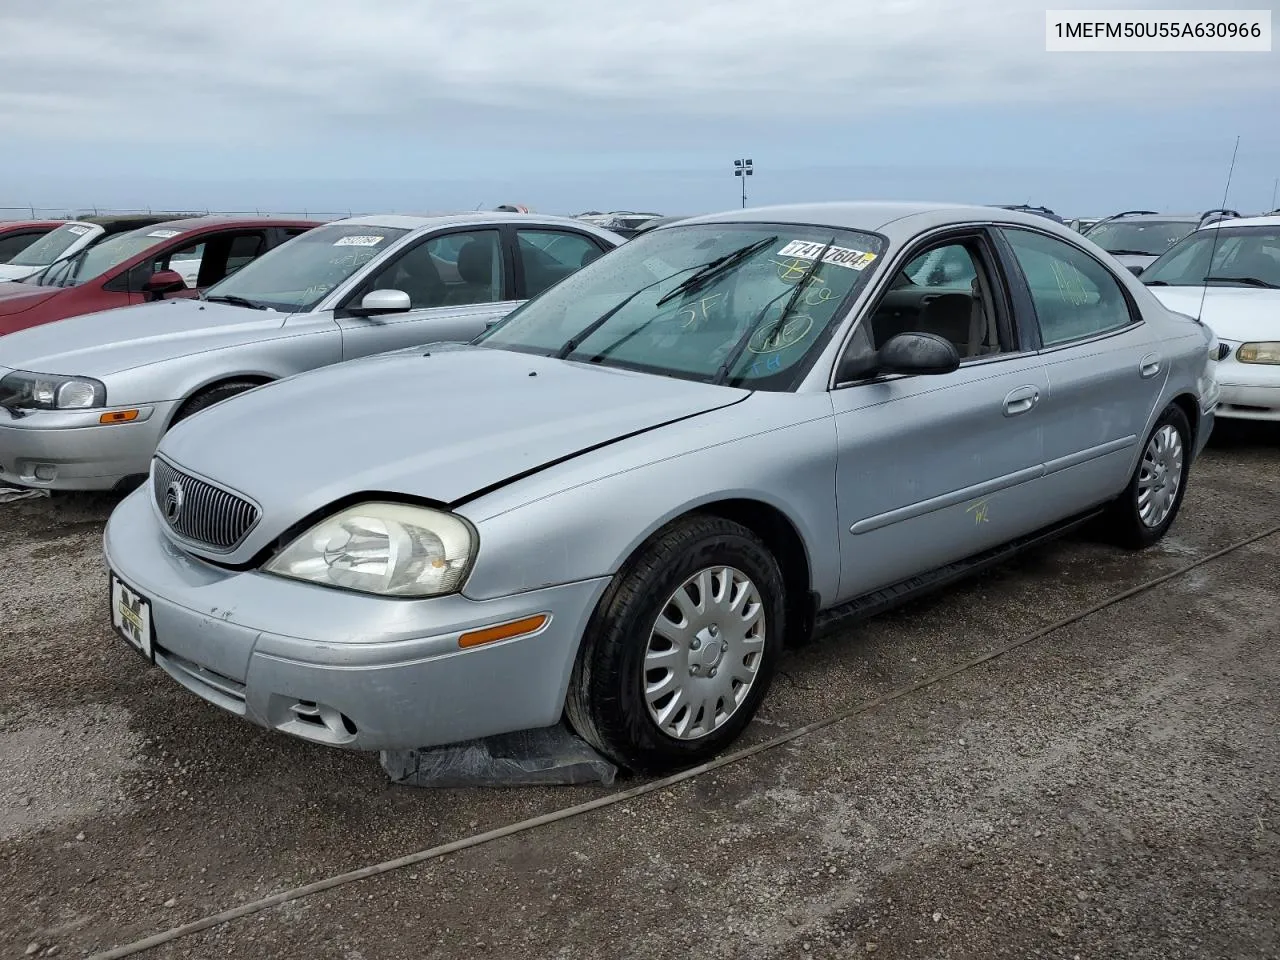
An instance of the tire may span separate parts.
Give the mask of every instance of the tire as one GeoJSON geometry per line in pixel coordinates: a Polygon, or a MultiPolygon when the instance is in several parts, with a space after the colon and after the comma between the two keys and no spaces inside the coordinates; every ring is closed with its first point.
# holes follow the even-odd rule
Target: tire
{"type": "Polygon", "coordinates": [[[625,564],[593,613],[572,671],[566,703],[567,718],[578,734],[603,754],[633,773],[651,774],[691,766],[711,758],[736,739],[751,720],[767,692],[785,634],[785,586],[777,561],[750,529],[720,517],[696,516],[680,519],[658,533],[625,564]],[[743,616],[740,624],[733,611],[716,600],[738,595],[749,612],[759,606],[759,617],[743,616]],[[669,699],[659,690],[647,697],[645,684],[664,685],[668,679],[674,688],[669,699]],[[654,632],[661,614],[668,632],[684,636],[674,643],[654,632]],[[695,608],[698,580],[709,587],[699,604],[710,608],[700,615],[695,608]],[[692,617],[681,614],[675,603],[678,590],[692,617]],[[660,660],[643,670],[647,652],[660,660]],[[676,614],[689,630],[674,629],[676,614]],[[682,731],[680,703],[688,703],[682,731]]]}
{"type": "Polygon", "coordinates": [[[181,406],[171,422],[171,427],[195,414],[235,395],[261,385],[259,382],[241,380],[216,384],[192,396],[181,406]]]}
{"type": "Polygon", "coordinates": [[[1162,413],[1144,442],[1141,459],[1124,493],[1109,505],[1104,521],[1110,539],[1120,546],[1134,550],[1149,548],[1164,536],[1177,517],[1184,494],[1191,463],[1192,445],[1190,424],[1184,412],[1177,405],[1171,404],[1162,413]],[[1142,499],[1152,472],[1167,479],[1164,486],[1155,488],[1153,496],[1159,499],[1161,491],[1167,491],[1169,482],[1176,482],[1176,487],[1161,508],[1153,512],[1145,509],[1150,503],[1142,499]],[[1174,434],[1177,439],[1177,458],[1176,481],[1172,481],[1168,472],[1173,460],[1170,441],[1174,434]],[[1157,439],[1163,438],[1163,446],[1157,439]]]}

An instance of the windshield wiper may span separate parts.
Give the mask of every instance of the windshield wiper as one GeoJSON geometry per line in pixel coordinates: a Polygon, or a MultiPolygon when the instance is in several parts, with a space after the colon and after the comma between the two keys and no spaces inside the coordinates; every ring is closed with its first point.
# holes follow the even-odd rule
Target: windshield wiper
{"type": "MultiPolygon", "coordinates": [[[[743,334],[734,345],[711,382],[718,385],[725,383],[733,367],[746,349],[755,333],[755,327],[768,311],[788,291],[784,291],[765,305],[752,320],[743,334]]],[[[773,329],[781,329],[807,286],[816,274],[822,263],[822,259],[834,244],[836,237],[833,235],[811,264],[797,281],[779,317],[769,325],[770,337],[773,329]]]]}
{"type": "Polygon", "coordinates": [[[1107,252],[1112,255],[1119,256],[1159,256],[1148,251],[1125,249],[1120,249],[1108,249],[1107,252]]]}
{"type": "Polygon", "coordinates": [[[1159,280],[1153,280],[1145,281],[1144,279],[1143,283],[1148,286],[1166,286],[1170,285],[1167,281],[1159,280]]]}
{"type": "Polygon", "coordinates": [[[225,303],[237,306],[261,310],[267,309],[262,305],[246,298],[234,295],[215,295],[213,296],[203,296],[199,298],[205,301],[225,303]]]}
{"type": "Polygon", "coordinates": [[[1232,282],[1244,284],[1249,286],[1273,289],[1280,288],[1280,285],[1274,284],[1259,278],[1248,276],[1244,277],[1232,276],[1208,276],[1204,278],[1205,283],[1212,282],[1232,282]]]}
{"type": "Polygon", "coordinates": [[[572,338],[558,351],[553,356],[557,359],[566,359],[589,337],[609,320],[643,292],[668,281],[690,270],[700,269],[698,265],[693,265],[670,274],[640,288],[635,291],[594,321],[572,338]]]}
{"type": "Polygon", "coordinates": [[[660,307],[671,300],[683,294],[693,292],[752,256],[760,250],[776,241],[778,237],[774,235],[737,249],[713,260],[698,268],[698,272],[688,278],[655,303],[655,307],[660,307]]]}

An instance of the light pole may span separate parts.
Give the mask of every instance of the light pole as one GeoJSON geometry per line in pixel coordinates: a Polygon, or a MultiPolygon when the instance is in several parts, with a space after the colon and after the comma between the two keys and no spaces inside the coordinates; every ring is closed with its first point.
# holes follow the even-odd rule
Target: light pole
{"type": "Polygon", "coordinates": [[[734,161],[734,172],[735,176],[741,178],[742,190],[742,206],[745,210],[746,192],[746,177],[752,176],[753,172],[753,164],[751,159],[738,159],[734,161]]]}

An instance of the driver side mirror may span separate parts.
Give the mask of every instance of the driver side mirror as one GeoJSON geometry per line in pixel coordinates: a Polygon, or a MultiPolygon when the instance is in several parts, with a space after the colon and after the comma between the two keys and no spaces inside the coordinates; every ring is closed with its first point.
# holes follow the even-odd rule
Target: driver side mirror
{"type": "Polygon", "coordinates": [[[1136,276],[1141,275],[1144,271],[1144,266],[1135,264],[1128,267],[1129,271],[1136,276]]]}
{"type": "Polygon", "coordinates": [[[865,378],[878,374],[933,375],[951,373],[959,367],[961,359],[957,348],[944,338],[926,332],[907,332],[894,335],[878,351],[847,354],[838,367],[836,380],[837,384],[865,378]]]}
{"type": "Polygon", "coordinates": [[[349,308],[348,312],[354,316],[365,317],[407,312],[413,307],[409,294],[403,291],[392,289],[380,289],[371,291],[363,297],[358,307],[349,308]]]}
{"type": "Polygon", "coordinates": [[[142,292],[157,300],[168,294],[187,289],[186,283],[178,272],[171,270],[157,270],[142,285],[142,292]]]}

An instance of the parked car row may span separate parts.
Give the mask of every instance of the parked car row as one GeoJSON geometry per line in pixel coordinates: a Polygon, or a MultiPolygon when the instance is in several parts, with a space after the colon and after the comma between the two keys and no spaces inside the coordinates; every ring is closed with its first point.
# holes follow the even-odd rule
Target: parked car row
{"type": "Polygon", "coordinates": [[[114,511],[105,533],[112,627],[141,657],[205,700],[262,726],[330,746],[367,750],[426,747],[561,722],[625,768],[653,772],[702,762],[735,741],[763,701],[783,646],[886,608],[1088,521],[1130,549],[1155,544],[1176,520],[1192,462],[1210,435],[1219,405],[1218,372],[1232,347],[1170,293],[1203,269],[1232,275],[1275,246],[1271,226],[1229,221],[1210,250],[1173,248],[1141,280],[1088,238],[1039,213],[987,207],[848,203],[775,207],[677,219],[628,240],[581,220],[498,213],[442,218],[362,217],[309,228],[196,295],[55,321],[0,337],[0,482],[58,490],[140,484],[114,511]]]}

